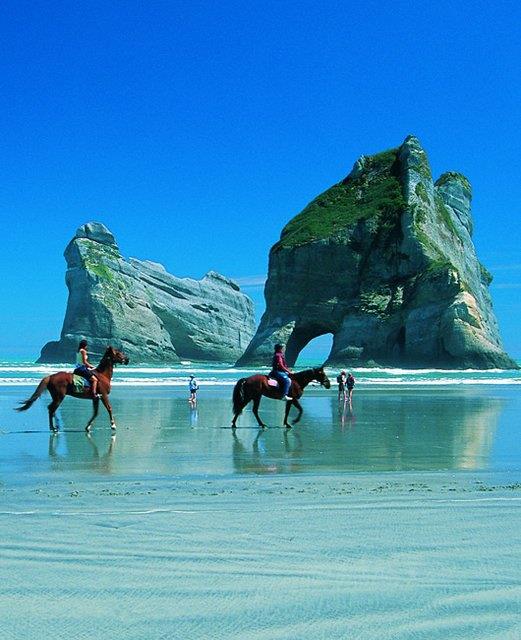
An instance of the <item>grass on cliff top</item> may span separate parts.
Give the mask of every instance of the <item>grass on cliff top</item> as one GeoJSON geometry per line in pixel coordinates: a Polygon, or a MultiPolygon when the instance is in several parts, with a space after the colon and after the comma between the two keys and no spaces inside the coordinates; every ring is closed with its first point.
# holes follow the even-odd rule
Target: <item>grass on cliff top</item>
{"type": "Polygon", "coordinates": [[[435,183],[435,186],[442,186],[449,182],[458,181],[470,194],[472,191],[471,186],[469,180],[462,173],[451,171],[449,171],[442,174],[435,183]]]}
{"type": "Polygon", "coordinates": [[[290,248],[318,240],[339,235],[344,230],[363,220],[377,218],[383,224],[393,224],[406,206],[399,177],[399,168],[396,148],[366,158],[362,172],[356,178],[348,178],[330,188],[315,199],[300,213],[291,220],[283,229],[280,240],[272,249],[290,248]]]}

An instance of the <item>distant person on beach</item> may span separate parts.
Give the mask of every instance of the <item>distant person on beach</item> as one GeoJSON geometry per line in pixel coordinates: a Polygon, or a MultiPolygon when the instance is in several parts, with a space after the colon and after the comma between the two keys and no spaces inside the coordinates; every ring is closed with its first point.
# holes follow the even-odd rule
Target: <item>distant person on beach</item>
{"type": "Polygon", "coordinates": [[[190,375],[189,386],[189,390],[190,394],[189,401],[190,403],[195,404],[197,400],[196,396],[197,390],[198,392],[199,387],[194,375],[190,375]]]}
{"type": "Polygon", "coordinates": [[[353,389],[355,385],[355,379],[352,373],[348,373],[346,380],[346,384],[348,399],[350,406],[352,403],[352,399],[353,389]]]}
{"type": "Polygon", "coordinates": [[[345,403],[347,400],[347,395],[346,382],[347,378],[345,370],[342,370],[337,377],[338,389],[338,401],[343,400],[345,403]]]}
{"type": "Polygon", "coordinates": [[[287,366],[284,354],[284,347],[281,343],[274,346],[274,353],[272,361],[272,369],[269,375],[277,380],[282,390],[282,400],[291,401],[292,399],[289,395],[291,384],[291,379],[289,375],[291,371],[287,366]]]}
{"type": "Polygon", "coordinates": [[[95,367],[89,362],[88,357],[87,348],[88,344],[86,340],[81,340],[78,347],[76,357],[76,367],[73,374],[79,375],[86,379],[89,383],[91,387],[93,396],[98,396],[97,391],[98,379],[94,373],[95,367]]]}

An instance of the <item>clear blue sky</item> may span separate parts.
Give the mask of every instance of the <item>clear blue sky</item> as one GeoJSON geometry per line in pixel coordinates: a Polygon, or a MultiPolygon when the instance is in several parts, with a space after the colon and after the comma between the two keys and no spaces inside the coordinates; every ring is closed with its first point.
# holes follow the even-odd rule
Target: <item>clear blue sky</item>
{"type": "MultiPolygon", "coordinates": [[[[520,127],[521,81],[520,8],[517,2],[317,2],[210,1],[32,2],[5,0],[0,7],[1,119],[0,208],[4,241],[0,255],[0,287],[1,313],[0,358],[15,355],[36,356],[45,341],[58,338],[66,303],[64,248],[78,226],[91,219],[103,221],[115,234],[124,255],[161,261],[173,274],[198,278],[211,268],[233,277],[257,280],[266,274],[268,251],[285,223],[320,192],[346,175],[357,157],[398,145],[410,132],[418,136],[428,152],[435,176],[446,170],[461,170],[471,181],[474,192],[475,241],[479,257],[496,277],[491,291],[505,344],[512,355],[520,357],[521,270],[519,213],[521,200],[520,127]]],[[[245,288],[260,302],[263,290],[258,286],[245,288]]]]}

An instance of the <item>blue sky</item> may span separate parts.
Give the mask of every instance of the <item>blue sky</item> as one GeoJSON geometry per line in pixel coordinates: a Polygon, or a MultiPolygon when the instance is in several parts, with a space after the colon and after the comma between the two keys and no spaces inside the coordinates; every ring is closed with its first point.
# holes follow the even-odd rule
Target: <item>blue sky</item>
{"type": "MultiPolygon", "coordinates": [[[[4,242],[0,257],[0,299],[3,303],[0,356],[36,356],[44,342],[58,337],[66,304],[64,248],[78,226],[89,220],[101,220],[114,232],[124,255],[161,261],[173,274],[198,278],[211,268],[246,282],[258,282],[266,275],[268,250],[278,238],[282,226],[320,192],[346,175],[357,157],[398,145],[410,132],[418,136],[428,153],[435,176],[446,170],[462,171],[472,182],[477,254],[495,277],[491,290],[505,345],[512,355],[521,359],[521,337],[517,328],[521,309],[520,202],[519,123],[521,46],[518,34],[521,12],[518,3],[446,2],[196,2],[30,2],[6,0],[0,7],[1,127],[0,200],[4,242]]],[[[262,286],[247,286],[262,312],[262,286]]]]}

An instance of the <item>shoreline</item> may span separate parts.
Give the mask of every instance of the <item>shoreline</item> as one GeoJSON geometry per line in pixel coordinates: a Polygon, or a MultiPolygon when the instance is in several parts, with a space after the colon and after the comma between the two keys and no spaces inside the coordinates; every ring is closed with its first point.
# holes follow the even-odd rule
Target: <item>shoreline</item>
{"type": "Polygon", "coordinates": [[[74,637],[163,640],[167,638],[293,640],[307,637],[319,640],[344,640],[347,636],[363,640],[515,639],[521,627],[518,545],[521,541],[521,483],[494,484],[474,474],[452,480],[407,474],[402,484],[394,474],[366,474],[365,478],[319,477],[238,477],[214,480],[137,479],[45,482],[23,488],[1,487],[0,550],[3,560],[3,578],[0,587],[0,614],[6,638],[54,637],[58,640],[74,637]],[[30,584],[20,576],[32,576],[30,584]]]}

